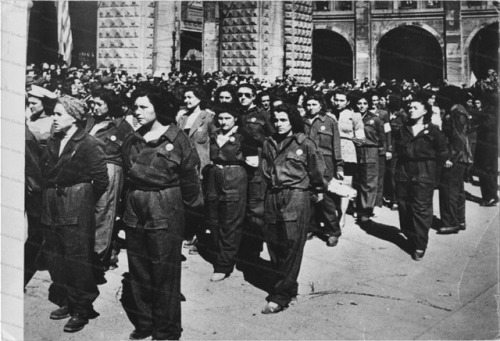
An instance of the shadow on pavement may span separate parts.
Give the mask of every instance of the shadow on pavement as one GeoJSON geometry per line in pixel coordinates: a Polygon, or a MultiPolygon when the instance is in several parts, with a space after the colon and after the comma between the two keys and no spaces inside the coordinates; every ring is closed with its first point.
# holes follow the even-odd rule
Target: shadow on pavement
{"type": "Polygon", "coordinates": [[[385,240],[394,244],[406,253],[411,255],[411,246],[407,239],[404,236],[402,231],[396,227],[379,223],[372,221],[368,223],[358,224],[362,230],[368,234],[380,239],[385,240]]]}

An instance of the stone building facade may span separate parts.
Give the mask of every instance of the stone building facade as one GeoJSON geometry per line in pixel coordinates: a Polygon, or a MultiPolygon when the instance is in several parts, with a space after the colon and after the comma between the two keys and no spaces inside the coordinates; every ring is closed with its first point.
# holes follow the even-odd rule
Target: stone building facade
{"type": "MultiPolygon", "coordinates": [[[[346,79],[365,78],[376,79],[395,78],[394,72],[404,73],[408,63],[416,76],[428,75],[427,80],[447,79],[451,83],[469,83],[474,77],[472,59],[479,55],[477,44],[492,44],[484,41],[477,42],[477,37],[484,29],[495,30],[498,39],[498,3],[493,1],[333,1],[100,1],[98,6],[97,49],[97,67],[119,66],[135,73],[166,72],[186,66],[197,68],[202,72],[212,72],[218,70],[251,74],[270,79],[287,74],[294,76],[301,83],[308,83],[312,78],[329,77],[329,65],[337,65],[337,69],[346,79]],[[406,44],[407,50],[397,50],[406,44]],[[394,69],[399,63],[403,70],[394,69]],[[476,50],[470,50],[473,43],[476,50]]],[[[498,41],[492,57],[498,64],[498,41]]]]}

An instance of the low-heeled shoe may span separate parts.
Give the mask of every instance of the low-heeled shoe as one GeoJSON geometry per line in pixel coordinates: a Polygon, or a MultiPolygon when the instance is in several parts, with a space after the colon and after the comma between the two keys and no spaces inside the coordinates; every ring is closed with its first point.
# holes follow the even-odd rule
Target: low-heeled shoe
{"type": "Polygon", "coordinates": [[[224,280],[228,275],[224,273],[213,273],[212,277],[211,277],[210,281],[214,282],[218,282],[224,280]]]}
{"type": "Polygon", "coordinates": [[[84,327],[88,322],[88,318],[85,317],[79,314],[74,314],[66,324],[64,327],[64,332],[68,332],[71,333],[76,332],[84,328],[84,327]]]}
{"type": "Polygon", "coordinates": [[[466,224],[465,223],[461,223],[460,225],[459,223],[459,229],[462,230],[466,230],[466,224]]]}
{"type": "Polygon", "coordinates": [[[267,303],[266,305],[261,312],[263,313],[261,314],[273,314],[278,313],[286,309],[287,307],[282,306],[278,304],[277,306],[273,306],[269,304],[271,303],[267,303]]]}
{"type": "Polygon", "coordinates": [[[460,231],[460,227],[458,226],[446,226],[444,227],[440,227],[437,232],[439,234],[452,234],[457,233],[460,231]]]}
{"type": "Polygon", "coordinates": [[[425,251],[421,250],[415,250],[412,255],[412,259],[416,261],[420,261],[424,256],[425,255],[425,251]]]}
{"type": "Polygon", "coordinates": [[[139,330],[136,329],[129,335],[129,339],[132,340],[142,340],[152,335],[152,331],[146,330],[139,330]]]}
{"type": "Polygon", "coordinates": [[[68,306],[63,306],[55,310],[50,313],[50,319],[54,320],[58,320],[68,318],[70,315],[68,306]]]}
{"type": "Polygon", "coordinates": [[[339,238],[335,236],[332,236],[328,237],[327,243],[326,241],[327,246],[332,247],[336,246],[338,244],[339,238]]]}

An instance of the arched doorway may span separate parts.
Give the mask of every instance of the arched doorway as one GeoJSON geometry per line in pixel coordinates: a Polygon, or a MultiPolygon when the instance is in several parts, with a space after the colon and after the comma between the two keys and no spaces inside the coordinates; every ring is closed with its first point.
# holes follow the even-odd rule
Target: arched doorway
{"type": "Polygon", "coordinates": [[[201,73],[202,55],[202,33],[200,32],[185,31],[181,31],[180,42],[180,52],[181,56],[180,65],[180,71],[184,73],[190,71],[200,74],[201,73]]]}
{"type": "Polygon", "coordinates": [[[490,69],[498,70],[499,57],[498,53],[499,45],[499,23],[494,23],[483,28],[475,35],[470,44],[469,48],[469,52],[471,69],[477,79],[483,79],[487,77],[487,71],[490,69]]]}
{"type": "Polygon", "coordinates": [[[386,82],[395,79],[399,82],[405,79],[409,81],[416,79],[419,84],[424,85],[428,83],[434,84],[443,79],[443,58],[441,46],[435,37],[430,33],[424,29],[416,26],[407,26],[406,25],[391,30],[380,39],[377,49],[377,53],[379,64],[379,78],[386,82]]]}
{"type": "Polygon", "coordinates": [[[339,34],[330,30],[324,29],[318,29],[313,31],[312,56],[312,76],[313,80],[319,80],[323,78],[328,81],[333,79],[338,84],[348,81],[352,81],[353,77],[353,53],[350,45],[346,39],[339,34]]]}

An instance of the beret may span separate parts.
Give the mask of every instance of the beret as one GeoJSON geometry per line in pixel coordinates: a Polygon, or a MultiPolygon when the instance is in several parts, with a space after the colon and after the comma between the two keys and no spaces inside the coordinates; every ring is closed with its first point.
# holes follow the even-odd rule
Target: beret
{"type": "Polygon", "coordinates": [[[28,91],[28,95],[31,96],[41,98],[57,99],[57,95],[54,93],[42,87],[36,85],[32,85],[30,91],[28,91]]]}

